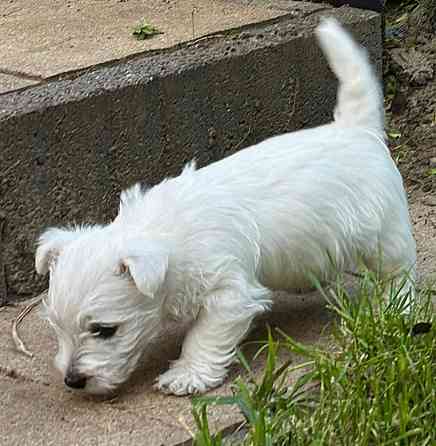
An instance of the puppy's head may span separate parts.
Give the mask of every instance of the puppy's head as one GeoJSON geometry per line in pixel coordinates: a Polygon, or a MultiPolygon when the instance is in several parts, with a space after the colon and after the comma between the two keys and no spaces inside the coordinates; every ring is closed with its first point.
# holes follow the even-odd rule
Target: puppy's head
{"type": "Polygon", "coordinates": [[[35,261],[37,273],[44,274],[50,271],[50,283],[47,297],[44,301],[43,313],[55,330],[58,340],[58,352],[54,363],[62,374],[66,385],[74,389],[80,389],[93,394],[108,394],[126,380],[134,369],[146,345],[156,333],[159,323],[161,295],[168,266],[168,256],[162,244],[137,238],[127,238],[115,228],[93,226],[68,229],[47,229],[40,238],[35,261]]]}

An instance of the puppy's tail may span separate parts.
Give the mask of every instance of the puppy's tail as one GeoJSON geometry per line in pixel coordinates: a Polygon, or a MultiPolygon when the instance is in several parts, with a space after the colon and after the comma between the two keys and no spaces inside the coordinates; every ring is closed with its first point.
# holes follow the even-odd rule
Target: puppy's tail
{"type": "Polygon", "coordinates": [[[380,84],[374,72],[365,49],[359,46],[336,20],[328,17],[321,22],[316,31],[320,44],[332,70],[339,80],[339,86],[334,116],[337,123],[343,127],[357,126],[373,130],[380,135],[384,135],[384,119],[383,96],[380,84]]]}

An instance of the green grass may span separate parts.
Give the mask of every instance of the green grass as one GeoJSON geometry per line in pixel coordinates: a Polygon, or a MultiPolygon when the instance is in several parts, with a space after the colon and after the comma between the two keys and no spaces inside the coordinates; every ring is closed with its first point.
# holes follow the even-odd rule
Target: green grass
{"type": "Polygon", "coordinates": [[[421,292],[419,302],[408,317],[401,315],[402,299],[397,297],[397,292],[368,273],[359,281],[358,290],[353,292],[354,298],[339,284],[326,295],[331,308],[340,318],[333,332],[330,346],[323,348],[299,344],[284,333],[277,333],[278,341],[270,334],[265,346],[266,358],[264,373],[260,380],[255,379],[245,358],[239,356],[247,372],[247,377],[237,379],[233,386],[233,395],[226,397],[198,397],[193,400],[193,411],[197,426],[194,446],[220,446],[226,444],[220,436],[215,437],[209,432],[207,410],[210,405],[236,405],[244,416],[246,433],[244,441],[237,443],[245,446],[316,445],[354,446],[383,445],[408,445],[425,446],[436,445],[436,327],[430,323],[434,317],[430,290],[421,292]],[[304,373],[292,387],[286,384],[286,378],[295,368],[291,364],[277,365],[278,350],[285,348],[303,358],[304,373]],[[389,289],[390,298],[382,299],[382,293],[389,289]]]}

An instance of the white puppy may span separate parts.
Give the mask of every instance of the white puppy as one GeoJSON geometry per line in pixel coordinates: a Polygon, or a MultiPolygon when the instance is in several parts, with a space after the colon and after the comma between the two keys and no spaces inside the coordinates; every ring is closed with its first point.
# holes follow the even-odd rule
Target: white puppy
{"type": "Polygon", "coordinates": [[[328,280],[339,270],[352,269],[362,260],[371,270],[380,267],[383,274],[397,277],[408,272],[412,288],[416,252],[402,179],[384,142],[384,118],[382,93],[365,53],[333,19],[328,19],[317,30],[318,38],[332,68],[339,79],[339,90],[334,122],[324,126],[274,137],[200,170],[190,163],[178,177],[169,179],[146,191],[137,185],[122,193],[118,217],[108,226],[84,226],[62,229],[50,228],[41,235],[36,255],[36,269],[41,275],[50,271],[50,288],[45,303],[46,316],[58,335],[59,347],[56,362],[68,386],[96,394],[110,393],[130,376],[146,347],[170,318],[191,318],[195,321],[184,342],[180,358],[158,379],[157,386],[164,391],[179,395],[206,391],[222,383],[238,342],[243,338],[255,316],[271,307],[271,290],[303,288],[310,284],[309,276],[314,275],[321,281],[328,280]]]}

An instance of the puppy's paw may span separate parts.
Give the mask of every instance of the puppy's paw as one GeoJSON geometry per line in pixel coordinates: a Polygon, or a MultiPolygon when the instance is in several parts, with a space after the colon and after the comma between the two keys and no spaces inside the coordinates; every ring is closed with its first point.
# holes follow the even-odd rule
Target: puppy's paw
{"type": "Polygon", "coordinates": [[[169,370],[159,376],[155,385],[155,388],[165,393],[179,396],[191,394],[198,394],[203,393],[210,389],[219,385],[222,381],[211,380],[206,377],[204,377],[196,371],[191,369],[188,364],[181,362],[179,365],[178,360],[169,370]]]}

